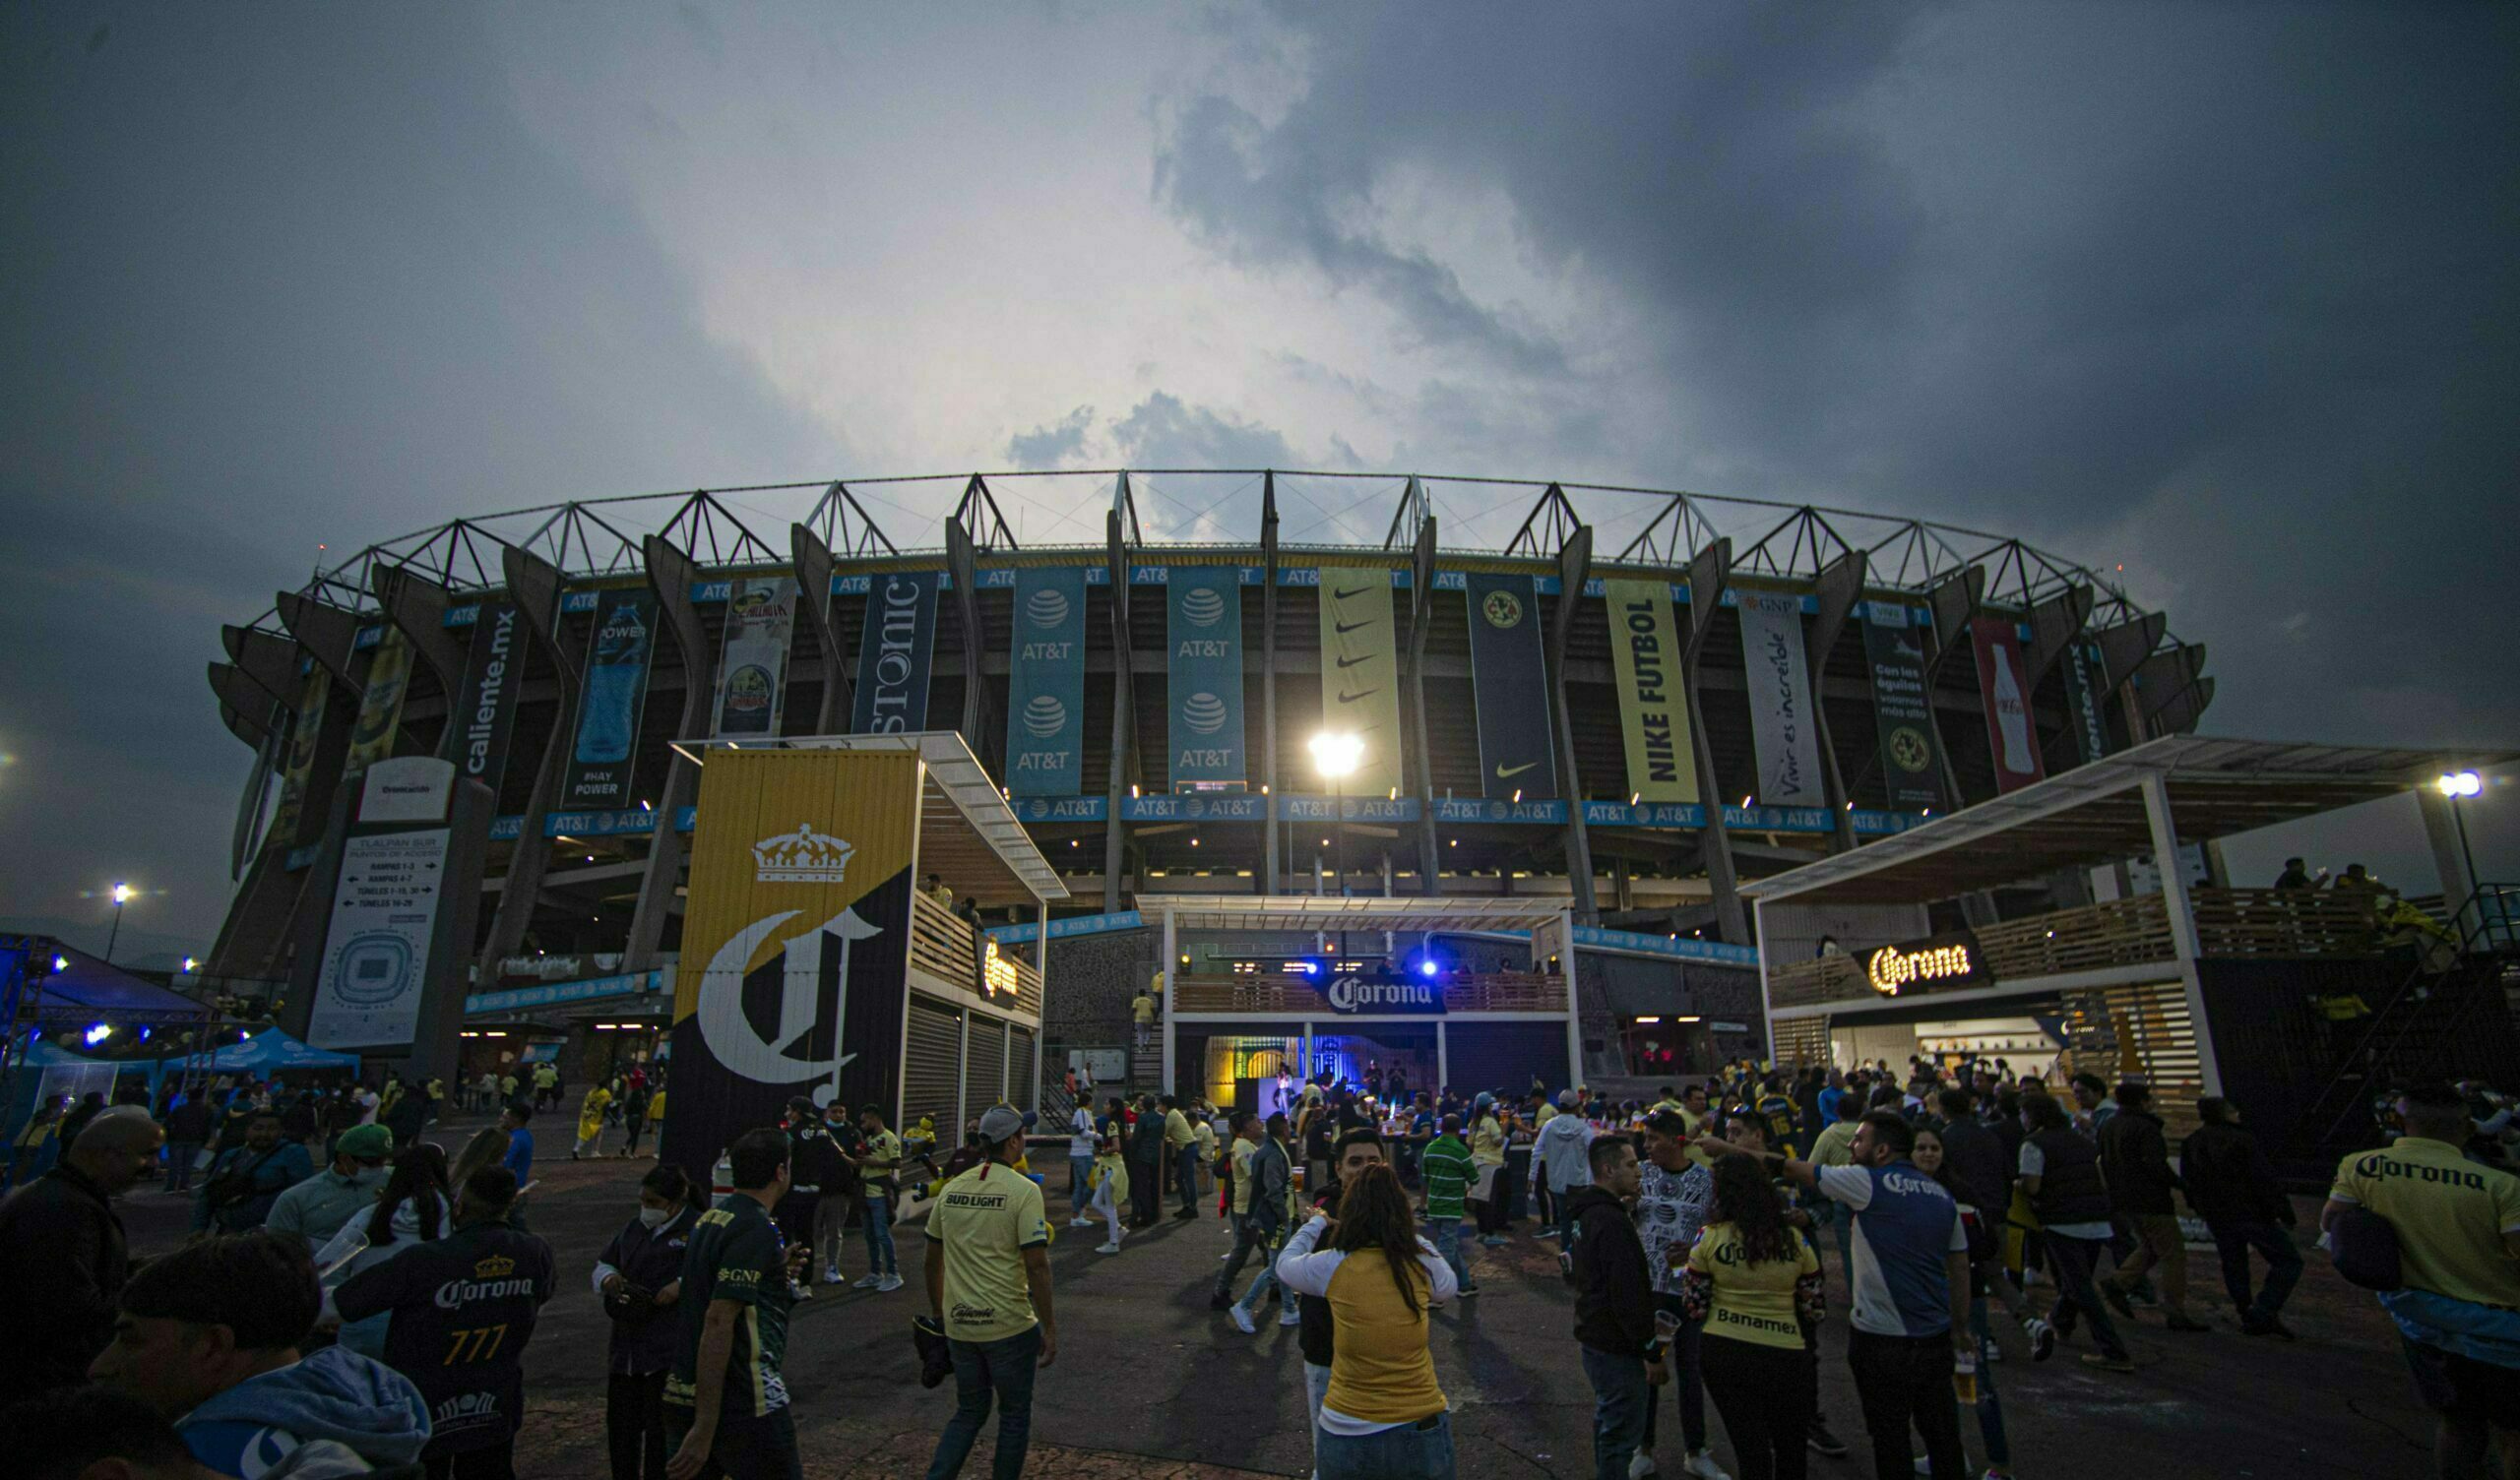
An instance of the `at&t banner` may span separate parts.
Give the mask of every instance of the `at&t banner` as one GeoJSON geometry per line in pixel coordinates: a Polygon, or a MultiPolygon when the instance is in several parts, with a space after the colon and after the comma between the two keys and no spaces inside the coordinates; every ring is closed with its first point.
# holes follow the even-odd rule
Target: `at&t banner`
{"type": "Polygon", "coordinates": [[[861,631],[852,726],[853,733],[895,733],[925,729],[935,632],[939,572],[902,572],[880,577],[868,592],[864,624],[861,631]]]}
{"type": "Polygon", "coordinates": [[[703,771],[681,956],[675,980],[672,1100],[662,1158],[704,1176],[725,1145],[745,1130],[775,1125],[791,1095],[898,1112],[919,765],[913,755],[824,751],[713,751],[703,771]]]}
{"type": "Polygon", "coordinates": [[[495,797],[501,784],[517,713],[517,695],[522,685],[525,654],[519,610],[512,601],[484,601],[471,631],[466,666],[450,723],[458,729],[454,756],[464,775],[487,784],[495,797]]]}
{"type": "Polygon", "coordinates": [[[715,734],[723,738],[777,735],[784,706],[786,669],[797,607],[798,584],[793,578],[758,578],[733,582],[729,590],[715,711],[715,734]]]}
{"type": "Polygon", "coordinates": [[[1799,596],[1741,589],[1737,606],[1758,774],[1757,803],[1778,807],[1826,805],[1802,628],[1799,596]]]}
{"type": "Polygon", "coordinates": [[[1558,795],[1549,719],[1551,706],[1533,582],[1529,576],[1468,573],[1466,586],[1483,796],[1500,800],[1552,798],[1558,795]]]}
{"type": "Polygon", "coordinates": [[[1629,789],[1648,802],[1694,802],[1699,799],[1692,738],[1689,731],[1679,645],[1667,582],[1608,581],[1606,588],[1612,653],[1620,703],[1629,789]]]}
{"type": "Polygon", "coordinates": [[[1387,794],[1403,785],[1403,738],[1399,715],[1396,645],[1390,575],[1386,570],[1327,568],[1318,571],[1323,728],[1357,735],[1364,745],[1357,771],[1346,782],[1350,794],[1387,794]]]}
{"type": "Polygon", "coordinates": [[[1006,758],[1007,786],[1015,797],[1068,797],[1081,790],[1085,657],[1085,570],[1076,567],[1022,568],[1016,571],[1006,758]]]}
{"type": "Polygon", "coordinates": [[[583,681],[574,748],[560,806],[564,809],[621,808],[635,803],[630,789],[635,768],[634,754],[654,650],[658,612],[655,594],[643,587],[604,591],[597,608],[594,640],[583,681]]]}
{"type": "Polygon", "coordinates": [[[2030,698],[2018,634],[2011,618],[1988,615],[1972,621],[1970,626],[1998,792],[2010,792],[2045,778],[2045,770],[2030,709],[2030,698]]]}
{"type": "Polygon", "coordinates": [[[1246,779],[1244,736],[1239,569],[1232,566],[1173,566],[1167,577],[1169,730],[1169,777],[1172,783],[1238,782],[1246,779]]]}
{"type": "Polygon", "coordinates": [[[1876,728],[1889,807],[1894,811],[1921,811],[1944,807],[1939,738],[1931,709],[1921,624],[1930,618],[1901,604],[1873,601],[1865,603],[1863,636],[1874,701],[1876,728]]]}

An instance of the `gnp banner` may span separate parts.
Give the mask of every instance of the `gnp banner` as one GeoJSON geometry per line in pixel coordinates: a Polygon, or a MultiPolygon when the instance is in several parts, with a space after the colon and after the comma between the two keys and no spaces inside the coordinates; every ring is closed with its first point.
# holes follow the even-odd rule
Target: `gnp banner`
{"type": "Polygon", "coordinates": [[[914,755],[740,749],[713,751],[703,771],[681,956],[675,983],[672,1114],[667,1123],[662,1159],[693,1169],[708,1169],[737,1134],[779,1123],[786,1100],[795,1095],[897,1112],[920,767],[914,755]]]}
{"type": "Polygon", "coordinates": [[[1736,597],[1758,773],[1757,803],[1780,807],[1826,805],[1801,622],[1801,601],[1797,595],[1741,590],[1736,597]]]}
{"type": "Polygon", "coordinates": [[[2011,619],[1990,614],[1972,620],[1970,626],[1998,792],[2009,792],[2043,779],[2046,773],[2029,706],[2030,698],[2018,634],[2011,619]]]}
{"type": "Polygon", "coordinates": [[[1699,800],[1692,736],[1689,730],[1679,645],[1667,582],[1610,581],[1605,584],[1615,675],[1619,695],[1629,787],[1644,801],[1691,803],[1699,800]]]}
{"type": "Polygon", "coordinates": [[[925,729],[940,579],[938,571],[915,571],[882,576],[869,591],[861,634],[852,724],[853,733],[896,733],[925,729]]]}
{"type": "Polygon", "coordinates": [[[2102,758],[2110,752],[2105,708],[2099,688],[2103,668],[2097,648],[2077,640],[2068,645],[2062,658],[2070,728],[2073,732],[2078,758],[2084,765],[2102,758]]]}
{"type": "Polygon", "coordinates": [[[1465,577],[1483,795],[1496,800],[1552,798],[1558,795],[1549,719],[1551,705],[1534,584],[1529,576],[1471,573],[1465,577]]]}
{"type": "Polygon", "coordinates": [[[720,738],[777,735],[785,697],[785,675],[797,608],[798,583],[792,578],[754,578],[730,584],[716,698],[714,734],[720,738]]]}
{"type": "Polygon", "coordinates": [[[1169,778],[1171,782],[1240,782],[1246,778],[1243,721],[1243,689],[1239,568],[1231,566],[1173,566],[1167,577],[1169,728],[1169,778]]]}
{"type": "Polygon", "coordinates": [[[1889,807],[1895,811],[1921,811],[1945,807],[1937,731],[1931,708],[1922,629],[1918,624],[1930,619],[1907,606],[1889,602],[1865,602],[1863,637],[1875,708],[1876,728],[1889,807]]]}
{"type": "Polygon", "coordinates": [[[1069,797],[1081,792],[1086,622],[1086,572],[1079,567],[1022,568],[1016,572],[1006,757],[1007,787],[1018,797],[1069,797]]]}
{"type": "Polygon", "coordinates": [[[388,624],[371,653],[365,676],[365,685],[345,762],[344,777],[360,775],[371,765],[392,755],[411,666],[412,651],[400,629],[388,624]]]}
{"type": "Polygon", "coordinates": [[[296,846],[296,835],[303,814],[304,800],[320,739],[331,681],[322,665],[301,656],[302,676],[287,742],[280,795],[267,838],[270,845],[285,849],[296,846]]]}
{"type": "Polygon", "coordinates": [[[603,591],[596,611],[594,641],[583,679],[573,753],[560,804],[561,810],[615,809],[631,806],[635,744],[639,733],[658,620],[658,604],[654,593],[644,587],[603,591]]]}
{"type": "Polygon", "coordinates": [[[466,665],[450,723],[457,728],[455,759],[464,776],[481,781],[496,795],[500,788],[516,718],[525,659],[520,610],[511,600],[483,601],[472,630],[466,665]]]}
{"type": "Polygon", "coordinates": [[[1395,632],[1390,575],[1386,570],[1323,568],[1318,573],[1323,728],[1329,731],[1354,733],[1364,744],[1357,771],[1346,781],[1347,792],[1356,795],[1385,794],[1403,785],[1403,734],[1400,721],[1395,632]]]}

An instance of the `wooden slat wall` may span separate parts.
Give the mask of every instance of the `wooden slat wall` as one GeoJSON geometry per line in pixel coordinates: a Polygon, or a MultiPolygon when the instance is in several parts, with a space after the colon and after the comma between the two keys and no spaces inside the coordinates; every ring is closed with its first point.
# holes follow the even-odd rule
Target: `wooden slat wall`
{"type": "Polygon", "coordinates": [[[2178,1141],[2198,1124],[2193,1102],[2204,1092],[2200,1059],[2182,983],[2175,980],[2066,993],[2068,1044],[2059,1061],[2066,1075],[2091,1071],[2112,1084],[2128,1077],[2144,1079],[2154,1089],[2153,1111],[2164,1118],[2169,1139],[2178,1141]]]}
{"type": "Polygon", "coordinates": [[[1832,1061],[1827,1016],[1812,1017],[1786,1020],[1772,1025],[1771,1055],[1780,1067],[1826,1066],[1832,1061]]]}
{"type": "MultiPolygon", "coordinates": [[[[947,906],[922,894],[914,894],[911,956],[914,967],[954,985],[976,990],[975,943],[972,928],[947,906]]],[[[1042,986],[1039,968],[1015,956],[1002,954],[1000,958],[1014,964],[1018,985],[1015,1009],[1039,1021],[1042,1004],[1042,986]]]]}

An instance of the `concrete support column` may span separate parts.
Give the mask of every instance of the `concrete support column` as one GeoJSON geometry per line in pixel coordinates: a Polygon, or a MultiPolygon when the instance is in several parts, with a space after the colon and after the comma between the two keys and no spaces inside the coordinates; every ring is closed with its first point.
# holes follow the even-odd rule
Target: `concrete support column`
{"type": "Polygon", "coordinates": [[[2452,920],[2446,922],[2463,935],[2479,926],[2478,911],[2470,904],[2479,885],[2470,870],[2471,849],[2462,845],[2458,819],[2452,810],[2461,804],[2443,795],[2436,786],[2425,785],[2414,792],[2440,882],[2446,909],[2457,912],[2452,920]]]}
{"type": "Polygon", "coordinates": [[[1436,1024],[1437,1076],[1437,1088],[1438,1095],[1449,1089],[1449,1071],[1448,1050],[1445,1021],[1439,1018],[1436,1024]]]}
{"type": "Polygon", "coordinates": [[[1159,959],[1159,968],[1164,974],[1167,987],[1159,1006],[1162,1034],[1162,1059],[1159,1084],[1163,1092],[1175,1093],[1175,1024],[1177,1020],[1181,981],[1177,966],[1176,930],[1174,912],[1168,906],[1162,911],[1162,953],[1159,959]]]}
{"type": "Polygon", "coordinates": [[[2222,1094],[2218,1058],[2202,993],[2197,959],[2198,944],[2186,884],[2179,863],[2177,843],[2165,773],[2148,770],[2141,783],[2166,913],[2173,936],[2174,949],[2183,986],[2206,1095],[2222,1094]]]}
{"type": "Polygon", "coordinates": [[[1584,1080],[1584,1070],[1581,1019],[1577,966],[1577,953],[1572,935],[1572,914],[1561,912],[1555,931],[1566,995],[1566,1029],[1569,1054],[1569,1087],[1584,1080]]]}

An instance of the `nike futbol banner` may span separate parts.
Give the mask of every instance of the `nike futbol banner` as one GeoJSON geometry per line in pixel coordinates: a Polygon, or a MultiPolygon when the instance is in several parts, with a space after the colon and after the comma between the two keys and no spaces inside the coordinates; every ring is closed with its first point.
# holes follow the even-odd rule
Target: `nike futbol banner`
{"type": "Polygon", "coordinates": [[[703,771],[681,956],[675,983],[671,1111],[662,1157],[703,1177],[735,1136],[779,1123],[789,1097],[898,1111],[920,765],[912,755],[828,751],[713,750],[703,771]]]}
{"type": "Polygon", "coordinates": [[[1798,595],[1743,590],[1736,596],[1758,778],[1755,800],[1764,806],[1826,806],[1801,620],[1801,604],[1798,595]]]}
{"type": "Polygon", "coordinates": [[[716,698],[714,734],[722,738],[777,735],[784,704],[786,668],[797,611],[798,583],[793,578],[755,578],[730,584],[716,698]]]}
{"type": "Polygon", "coordinates": [[[483,782],[495,796],[500,788],[517,714],[525,655],[519,608],[512,601],[483,601],[472,629],[466,665],[450,722],[456,729],[455,759],[464,776],[483,782]]]}
{"type": "Polygon", "coordinates": [[[1465,580],[1483,796],[1500,800],[1554,798],[1558,795],[1551,741],[1549,693],[1534,584],[1529,576],[1468,573],[1465,580]]]}
{"type": "Polygon", "coordinates": [[[1172,783],[1232,783],[1246,780],[1244,733],[1239,567],[1173,566],[1167,578],[1169,729],[1169,778],[1172,783]]]}
{"type": "Polygon", "coordinates": [[[896,733],[925,729],[941,573],[930,571],[898,573],[878,578],[869,592],[861,634],[852,724],[852,733],[896,733]]]}
{"type": "Polygon", "coordinates": [[[387,625],[369,658],[361,702],[356,713],[343,771],[346,777],[363,773],[373,763],[391,758],[397,736],[413,654],[400,628],[387,625]]]}
{"type": "Polygon", "coordinates": [[[2045,770],[2029,706],[2030,697],[2018,634],[2011,618],[1989,615],[1971,620],[1970,627],[1999,794],[2012,791],[2044,779],[2045,770]]]}
{"type": "Polygon", "coordinates": [[[633,804],[634,750],[640,728],[658,622],[658,601],[652,590],[644,587],[603,591],[596,612],[594,640],[583,679],[574,747],[559,810],[623,809],[633,804]]]}
{"type": "Polygon", "coordinates": [[[1016,572],[1006,755],[1007,789],[1015,797],[1068,797],[1081,794],[1085,661],[1085,570],[1076,567],[1022,568],[1016,572]]]}
{"type": "Polygon", "coordinates": [[[1358,796],[1393,792],[1403,785],[1403,741],[1398,701],[1398,681],[1390,572],[1327,568],[1318,571],[1323,728],[1356,735],[1364,745],[1357,769],[1345,782],[1347,793],[1358,796]]]}
{"type": "Polygon", "coordinates": [[[1889,807],[1894,811],[1913,812],[1944,807],[1938,735],[1931,709],[1921,622],[1928,620],[1922,612],[1891,602],[1866,602],[1862,633],[1875,708],[1876,728],[1889,807]]]}
{"type": "Polygon", "coordinates": [[[1608,581],[1606,585],[1613,661],[1620,703],[1629,789],[1642,801],[1691,803],[1699,800],[1692,737],[1689,730],[1677,635],[1667,582],[1608,581]]]}

